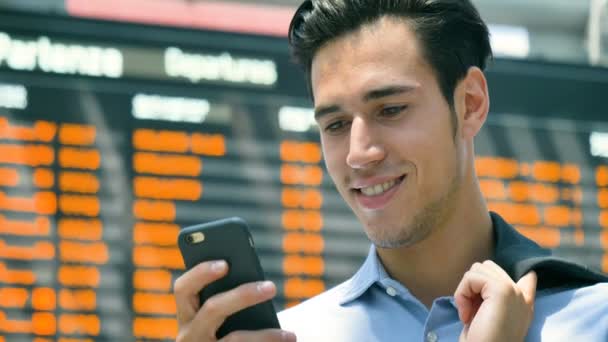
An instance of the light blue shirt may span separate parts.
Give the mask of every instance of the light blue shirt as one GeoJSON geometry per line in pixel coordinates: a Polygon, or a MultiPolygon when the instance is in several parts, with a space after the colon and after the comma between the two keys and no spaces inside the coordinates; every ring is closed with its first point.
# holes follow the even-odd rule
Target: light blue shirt
{"type": "MultiPolygon", "coordinates": [[[[279,320],[283,329],[295,332],[299,342],[344,341],[352,342],[393,341],[425,341],[429,342],[446,341],[457,341],[464,325],[460,322],[453,297],[445,297],[437,298],[429,310],[402,285],[388,276],[377,256],[373,245],[365,262],[356,274],[349,280],[321,294],[279,314],[279,320]]],[[[526,341],[565,341],[569,342],[588,341],[608,342],[608,283],[599,283],[595,285],[573,289],[563,288],[554,288],[537,291],[534,319],[529,329],[526,341]]]]}

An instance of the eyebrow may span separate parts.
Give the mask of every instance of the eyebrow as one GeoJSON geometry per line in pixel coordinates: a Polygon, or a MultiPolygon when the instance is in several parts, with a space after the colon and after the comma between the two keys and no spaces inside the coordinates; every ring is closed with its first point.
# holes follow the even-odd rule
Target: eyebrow
{"type": "MultiPolygon", "coordinates": [[[[363,101],[366,102],[379,99],[386,97],[413,91],[417,87],[406,85],[389,85],[380,88],[371,90],[366,93],[363,97],[363,101]]],[[[315,119],[317,120],[321,117],[328,114],[340,111],[341,107],[339,105],[333,104],[335,105],[321,106],[315,109],[315,119]]]]}
{"type": "Polygon", "coordinates": [[[385,97],[391,96],[404,93],[409,92],[416,88],[412,86],[398,85],[391,85],[377,89],[372,90],[366,93],[363,98],[364,102],[367,102],[385,97]]]}

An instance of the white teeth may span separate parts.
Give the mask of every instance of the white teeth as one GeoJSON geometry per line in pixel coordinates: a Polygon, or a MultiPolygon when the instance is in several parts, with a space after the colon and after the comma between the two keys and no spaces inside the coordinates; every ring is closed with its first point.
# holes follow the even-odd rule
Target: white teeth
{"type": "Polygon", "coordinates": [[[381,194],[385,192],[396,184],[397,180],[390,180],[392,181],[388,181],[381,184],[377,184],[373,186],[362,188],[360,189],[363,194],[367,196],[376,196],[381,194]]]}

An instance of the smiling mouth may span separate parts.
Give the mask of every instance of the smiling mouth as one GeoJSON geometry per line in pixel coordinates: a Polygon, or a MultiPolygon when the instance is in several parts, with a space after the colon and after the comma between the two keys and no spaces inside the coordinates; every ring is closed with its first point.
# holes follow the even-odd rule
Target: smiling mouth
{"type": "Polygon", "coordinates": [[[401,176],[401,177],[379,184],[354,190],[360,193],[365,196],[378,196],[383,194],[402,182],[406,175],[401,176]]]}

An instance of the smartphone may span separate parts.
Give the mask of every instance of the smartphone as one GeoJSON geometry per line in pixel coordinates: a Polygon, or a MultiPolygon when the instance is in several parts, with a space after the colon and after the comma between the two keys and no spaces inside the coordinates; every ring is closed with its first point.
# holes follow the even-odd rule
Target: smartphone
{"type": "MultiPolygon", "coordinates": [[[[265,279],[263,271],[254,247],[254,243],[247,224],[242,218],[232,217],[188,227],[182,229],[178,236],[178,245],[187,270],[192,268],[201,262],[215,260],[224,260],[228,263],[229,269],[227,275],[206,286],[200,293],[201,307],[207,299],[221,292],[225,292],[245,283],[261,281],[265,279]]],[[[269,300],[238,312],[228,317],[224,323],[217,331],[217,339],[221,338],[233,331],[240,330],[255,330],[275,328],[280,328],[276,312],[273,303],[269,300]]]]}

